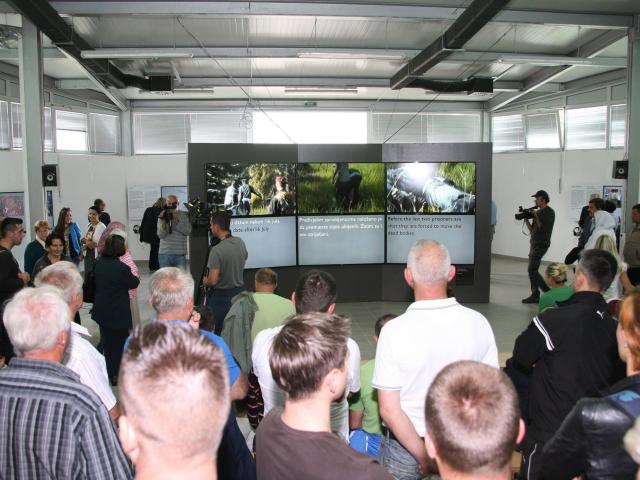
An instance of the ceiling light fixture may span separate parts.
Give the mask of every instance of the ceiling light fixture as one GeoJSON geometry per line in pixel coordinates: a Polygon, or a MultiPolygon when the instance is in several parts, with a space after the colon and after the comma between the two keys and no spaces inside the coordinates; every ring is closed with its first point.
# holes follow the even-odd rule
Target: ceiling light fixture
{"type": "Polygon", "coordinates": [[[324,95],[328,96],[343,95],[358,95],[358,87],[285,87],[283,92],[287,95],[320,96],[324,95]]]}
{"type": "Polygon", "coordinates": [[[139,59],[162,58],[193,58],[193,52],[188,50],[164,49],[151,49],[137,48],[133,49],[119,48],[114,49],[106,49],[84,50],[81,53],[81,57],[85,59],[139,59]]]}
{"type": "Polygon", "coordinates": [[[400,55],[369,53],[364,52],[360,53],[355,52],[351,53],[347,52],[332,52],[329,51],[325,52],[301,52],[297,54],[298,58],[309,59],[346,60],[388,60],[399,61],[406,60],[405,56],[400,55]]]}
{"type": "Polygon", "coordinates": [[[505,55],[497,58],[498,63],[510,64],[514,65],[527,64],[547,66],[554,66],[573,65],[578,66],[582,65],[587,66],[593,65],[593,60],[587,58],[555,56],[549,55],[505,55]]]}

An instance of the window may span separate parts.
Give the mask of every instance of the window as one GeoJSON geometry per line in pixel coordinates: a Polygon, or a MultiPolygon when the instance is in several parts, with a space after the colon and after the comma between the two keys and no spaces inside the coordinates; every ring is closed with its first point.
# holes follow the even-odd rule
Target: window
{"type": "Polygon", "coordinates": [[[10,132],[9,111],[9,106],[8,102],[4,101],[0,101],[0,149],[11,149],[11,136],[10,132]]]}
{"type": "Polygon", "coordinates": [[[98,153],[119,153],[119,131],[120,127],[119,116],[103,114],[90,113],[91,127],[91,152],[98,153]]]}
{"type": "Polygon", "coordinates": [[[15,103],[11,102],[11,125],[12,149],[18,150],[22,150],[22,139],[21,116],[21,107],[20,103],[15,103]]]}
{"type": "Polygon", "coordinates": [[[560,149],[560,139],[558,127],[558,115],[555,111],[551,113],[526,115],[526,137],[527,149],[560,149]]]}
{"type": "Polygon", "coordinates": [[[44,132],[44,151],[49,152],[53,152],[54,150],[53,134],[52,125],[52,111],[50,107],[45,107],[43,113],[44,118],[43,122],[44,132]]]}
{"type": "Polygon", "coordinates": [[[190,114],[190,125],[191,143],[247,143],[248,129],[251,123],[251,113],[233,112],[221,112],[219,113],[194,113],[190,114]]]}
{"type": "Polygon", "coordinates": [[[134,149],[136,154],[175,154],[186,153],[187,147],[188,120],[189,115],[184,113],[175,114],[165,113],[138,113],[134,115],[134,149]]]}
{"type": "Polygon", "coordinates": [[[82,152],[87,151],[87,115],[83,113],[71,112],[67,111],[56,110],[56,151],[82,152]]]}
{"type": "Polygon", "coordinates": [[[427,116],[427,141],[431,143],[445,143],[449,142],[453,143],[464,142],[481,142],[481,123],[479,114],[445,114],[429,113],[427,116]]]}
{"type": "Polygon", "coordinates": [[[596,107],[573,109],[566,110],[566,147],[569,150],[584,149],[602,149],[606,148],[607,123],[607,106],[596,107]]]}
{"type": "Polygon", "coordinates": [[[623,147],[625,146],[626,133],[625,129],[626,123],[626,105],[611,105],[610,122],[610,147],[614,148],[623,147]]]}
{"type": "Polygon", "coordinates": [[[292,111],[253,112],[253,143],[367,143],[367,112],[347,112],[317,111],[308,112],[292,111]]]}
{"type": "Polygon", "coordinates": [[[423,134],[423,116],[419,115],[403,113],[374,113],[371,114],[369,134],[369,143],[410,143],[426,143],[427,139],[426,134],[423,134]]]}
{"type": "Polygon", "coordinates": [[[510,115],[508,116],[493,116],[492,122],[493,151],[498,152],[524,150],[525,148],[524,128],[522,115],[510,115]]]}

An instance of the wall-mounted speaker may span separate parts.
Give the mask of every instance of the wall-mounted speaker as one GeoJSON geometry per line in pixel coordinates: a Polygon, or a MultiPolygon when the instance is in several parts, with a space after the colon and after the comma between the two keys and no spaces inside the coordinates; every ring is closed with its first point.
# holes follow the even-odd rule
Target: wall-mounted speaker
{"type": "Polygon", "coordinates": [[[628,161],[614,161],[614,165],[612,177],[616,179],[628,179],[628,161]]]}
{"type": "Polygon", "coordinates": [[[54,187],[58,186],[58,182],[57,165],[42,165],[42,179],[44,187],[54,187]]]}

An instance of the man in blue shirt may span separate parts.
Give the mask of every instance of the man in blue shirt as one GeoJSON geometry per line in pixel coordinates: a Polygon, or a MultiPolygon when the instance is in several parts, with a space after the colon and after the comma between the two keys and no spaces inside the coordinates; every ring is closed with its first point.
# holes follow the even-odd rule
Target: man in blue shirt
{"type": "MultiPolygon", "coordinates": [[[[149,284],[150,298],[151,305],[157,314],[157,321],[163,321],[173,323],[188,324],[197,329],[199,325],[200,316],[194,309],[193,297],[194,291],[194,281],[190,274],[176,267],[165,267],[158,270],[151,276],[149,284]]],[[[256,475],[254,461],[248,449],[244,438],[238,426],[232,409],[224,429],[222,440],[218,453],[218,478],[233,480],[254,480],[256,475]]],[[[203,330],[199,330],[201,335],[209,339],[222,350],[229,370],[230,393],[231,401],[245,398],[248,391],[248,381],[246,375],[241,370],[223,339],[213,333],[203,330]]],[[[130,336],[125,347],[125,352],[131,337],[130,336]]]]}

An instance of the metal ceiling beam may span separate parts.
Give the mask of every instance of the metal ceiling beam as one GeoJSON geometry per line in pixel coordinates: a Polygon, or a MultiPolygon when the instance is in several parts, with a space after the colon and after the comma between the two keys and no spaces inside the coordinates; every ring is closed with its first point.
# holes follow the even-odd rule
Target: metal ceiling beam
{"type": "MultiPolygon", "coordinates": [[[[225,77],[210,77],[206,78],[200,77],[182,77],[181,87],[192,88],[219,87],[235,87],[239,85],[245,87],[354,87],[388,88],[388,78],[355,78],[335,77],[331,78],[269,77],[258,78],[242,77],[234,77],[235,84],[225,77]]],[[[55,87],[62,90],[79,90],[94,89],[95,85],[90,80],[80,78],[76,79],[64,79],[56,80],[55,87]]],[[[494,85],[494,91],[520,91],[523,87],[522,82],[512,81],[496,81],[494,85]]],[[[561,84],[548,83],[543,88],[545,92],[560,92],[562,88],[561,84]]]]}
{"type": "MultiPolygon", "coordinates": [[[[528,78],[524,80],[524,88],[519,92],[502,94],[495,97],[487,103],[487,110],[492,112],[503,108],[524,95],[537,89],[542,85],[575,68],[575,66],[561,66],[557,67],[545,67],[540,69],[528,78]]],[[[583,56],[589,58],[593,57],[613,43],[627,36],[627,31],[611,30],[604,33],[593,40],[581,46],[572,52],[568,53],[568,56],[583,56]]]]}
{"type": "MultiPolygon", "coordinates": [[[[272,15],[311,16],[369,18],[394,18],[420,20],[454,21],[460,12],[458,7],[449,7],[402,4],[389,4],[357,2],[255,2],[189,1],[179,2],[157,1],[94,1],[51,1],[53,7],[62,15],[98,16],[103,15],[156,15],[163,16],[214,15],[241,16],[272,15]]],[[[627,29],[633,25],[633,15],[615,14],[594,14],[579,12],[563,12],[508,9],[497,15],[493,20],[497,22],[548,25],[579,25],[592,28],[627,29]]],[[[0,12],[13,12],[7,2],[0,2],[0,12]]]]}
{"type": "MultiPolygon", "coordinates": [[[[42,56],[44,60],[51,59],[63,59],[67,57],[57,48],[55,47],[44,47],[42,50],[42,56]]],[[[0,61],[13,60],[18,60],[18,49],[12,49],[0,48],[0,61]]]]}
{"type": "MultiPolygon", "coordinates": [[[[361,59],[391,61],[402,61],[413,57],[421,52],[417,49],[354,48],[349,47],[335,48],[311,48],[307,46],[275,47],[208,47],[205,54],[202,48],[156,48],[145,46],[144,48],[136,47],[129,47],[98,49],[92,51],[99,52],[104,51],[106,55],[113,55],[115,60],[119,54],[125,55],[134,53],[143,55],[147,50],[151,59],[154,52],[184,54],[188,54],[192,58],[204,58],[213,57],[219,59],[270,58],[294,58],[336,60],[354,60],[361,59]]],[[[488,64],[498,62],[504,57],[527,60],[527,64],[536,65],[535,61],[530,60],[538,54],[515,54],[507,52],[467,51],[452,52],[440,63],[449,64],[488,64]]],[[[597,57],[589,60],[593,63],[584,66],[622,68],[627,66],[627,57],[597,57]]],[[[546,59],[563,59],[567,56],[543,54],[546,59]]],[[[10,50],[0,50],[0,58],[10,58],[10,50]]],[[[51,53],[51,58],[57,58],[51,53]]],[[[575,60],[582,60],[580,56],[575,60]]]]}
{"type": "Polygon", "coordinates": [[[439,37],[412,59],[391,78],[390,85],[391,89],[399,89],[409,86],[415,78],[420,76],[432,68],[450,55],[452,50],[460,49],[507,4],[510,0],[473,0],[447,30],[439,37]]]}

